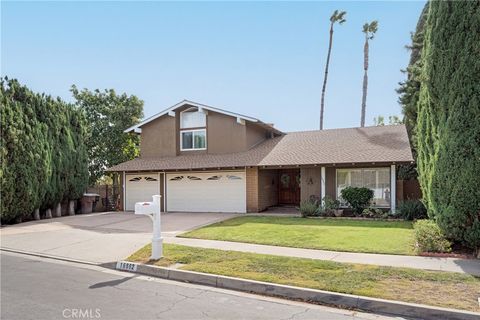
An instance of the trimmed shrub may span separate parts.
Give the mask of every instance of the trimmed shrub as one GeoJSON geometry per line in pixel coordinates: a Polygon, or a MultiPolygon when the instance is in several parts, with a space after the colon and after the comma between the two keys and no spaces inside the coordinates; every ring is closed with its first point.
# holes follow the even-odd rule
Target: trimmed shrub
{"type": "Polygon", "coordinates": [[[416,245],[416,249],[419,253],[426,252],[451,252],[451,243],[446,239],[444,234],[436,223],[432,220],[418,220],[414,225],[414,234],[416,245]]]}
{"type": "Polygon", "coordinates": [[[302,217],[316,216],[320,214],[321,210],[320,205],[319,207],[318,201],[306,200],[300,204],[300,205],[299,209],[302,217]]]}
{"type": "Polygon", "coordinates": [[[324,206],[327,211],[340,209],[339,208],[340,206],[340,201],[336,200],[329,196],[325,196],[323,199],[324,206]]]}
{"type": "Polygon", "coordinates": [[[341,192],[341,197],[348,202],[348,204],[352,207],[354,212],[358,215],[362,214],[363,210],[368,207],[370,203],[373,198],[374,194],[373,190],[365,187],[345,187],[341,192]]]}
{"type": "Polygon", "coordinates": [[[413,220],[426,219],[428,218],[427,211],[423,203],[419,200],[407,200],[400,202],[397,206],[397,210],[396,215],[400,218],[407,220],[413,220]]]}
{"type": "Polygon", "coordinates": [[[383,219],[389,218],[388,217],[390,212],[384,211],[378,208],[370,207],[371,208],[367,208],[362,211],[362,216],[370,218],[383,219]]]}

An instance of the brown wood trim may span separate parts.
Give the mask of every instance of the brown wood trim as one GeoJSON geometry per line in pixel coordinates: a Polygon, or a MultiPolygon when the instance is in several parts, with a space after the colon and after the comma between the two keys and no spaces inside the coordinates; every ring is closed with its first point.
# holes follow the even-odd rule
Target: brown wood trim
{"type": "Polygon", "coordinates": [[[180,128],[179,130],[180,132],[183,131],[197,130],[201,130],[205,129],[206,131],[207,127],[208,126],[203,126],[205,127],[198,127],[184,128],[180,128]]]}

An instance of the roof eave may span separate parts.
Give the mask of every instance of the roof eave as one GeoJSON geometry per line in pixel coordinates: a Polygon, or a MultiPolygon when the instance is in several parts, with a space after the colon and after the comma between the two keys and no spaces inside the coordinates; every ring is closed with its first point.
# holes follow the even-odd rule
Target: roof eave
{"type": "MultiPolygon", "coordinates": [[[[188,100],[184,100],[169,108],[162,111],[152,116],[147,118],[139,123],[124,130],[125,134],[133,131],[136,133],[141,133],[141,127],[146,124],[164,115],[168,114],[174,110],[184,105],[189,105],[203,109],[228,115],[236,118],[255,123],[263,123],[258,119],[254,118],[228,111],[202,104],[188,100]]],[[[277,129],[274,130],[278,131],[277,129]]]]}

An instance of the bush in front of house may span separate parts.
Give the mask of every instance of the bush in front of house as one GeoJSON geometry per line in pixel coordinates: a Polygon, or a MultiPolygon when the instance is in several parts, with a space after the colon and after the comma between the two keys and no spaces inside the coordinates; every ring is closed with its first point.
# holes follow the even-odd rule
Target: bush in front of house
{"type": "Polygon", "coordinates": [[[397,205],[396,215],[400,218],[407,220],[413,220],[426,219],[428,218],[427,211],[423,203],[419,200],[404,200],[397,205]]]}
{"type": "Polygon", "coordinates": [[[424,252],[451,252],[451,243],[446,239],[444,234],[434,220],[419,220],[414,223],[414,234],[417,252],[421,253],[424,252]]]}
{"type": "Polygon", "coordinates": [[[348,202],[349,206],[351,206],[356,215],[361,215],[364,209],[368,207],[370,203],[373,198],[374,194],[373,190],[365,187],[353,187],[349,186],[341,190],[341,197],[348,202]]]}
{"type": "Polygon", "coordinates": [[[388,211],[384,211],[378,208],[370,207],[369,208],[365,208],[362,212],[362,216],[369,218],[381,219],[385,219],[389,217],[389,213],[388,211]]]}
{"type": "Polygon", "coordinates": [[[340,201],[336,200],[329,196],[325,196],[323,199],[325,210],[338,210],[340,206],[340,201]]]}
{"type": "Polygon", "coordinates": [[[321,215],[328,217],[338,217],[342,215],[344,211],[340,209],[340,201],[333,198],[327,195],[322,199],[323,203],[323,209],[321,213],[321,215]]]}
{"type": "Polygon", "coordinates": [[[302,202],[301,203],[299,209],[302,217],[319,216],[322,210],[322,209],[319,205],[318,201],[312,200],[306,200],[302,202]]]}

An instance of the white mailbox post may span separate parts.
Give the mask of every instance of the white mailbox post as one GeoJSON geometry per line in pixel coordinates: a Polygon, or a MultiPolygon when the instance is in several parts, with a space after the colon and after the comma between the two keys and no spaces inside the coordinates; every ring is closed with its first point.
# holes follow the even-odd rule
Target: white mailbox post
{"type": "Polygon", "coordinates": [[[135,205],[135,214],[148,215],[152,219],[153,225],[153,231],[152,246],[151,259],[156,260],[160,259],[163,255],[163,239],[161,236],[161,224],[160,207],[160,203],[161,195],[153,195],[153,202],[137,202],[135,205]]]}

